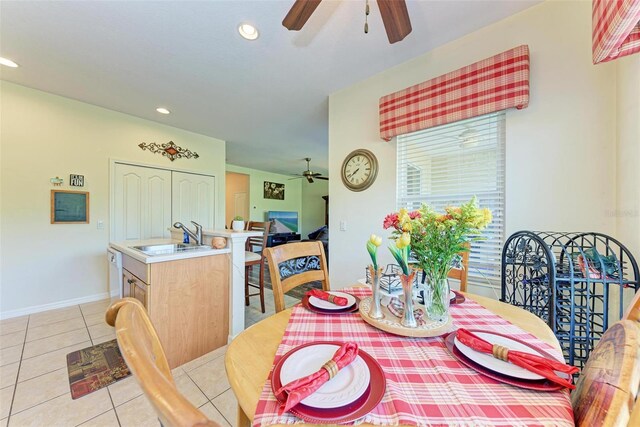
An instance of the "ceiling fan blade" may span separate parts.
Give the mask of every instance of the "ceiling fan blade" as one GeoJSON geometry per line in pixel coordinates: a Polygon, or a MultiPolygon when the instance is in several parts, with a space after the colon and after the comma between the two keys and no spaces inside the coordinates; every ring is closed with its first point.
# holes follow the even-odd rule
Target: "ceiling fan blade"
{"type": "Polygon", "coordinates": [[[282,22],[282,25],[289,30],[298,31],[302,28],[313,13],[321,1],[322,0],[296,0],[282,22]]]}
{"type": "Polygon", "coordinates": [[[298,176],[296,177],[290,178],[287,180],[293,180],[303,178],[303,176],[298,176]]]}
{"type": "Polygon", "coordinates": [[[309,176],[306,177],[308,182],[311,183],[315,182],[314,181],[313,177],[309,176]]]}
{"type": "Polygon", "coordinates": [[[315,179],[325,180],[329,180],[329,178],[328,177],[318,176],[314,178],[317,178],[315,179]]]}
{"type": "Polygon", "coordinates": [[[380,12],[390,44],[403,40],[412,30],[411,24],[405,0],[377,0],[377,2],[380,12]]]}

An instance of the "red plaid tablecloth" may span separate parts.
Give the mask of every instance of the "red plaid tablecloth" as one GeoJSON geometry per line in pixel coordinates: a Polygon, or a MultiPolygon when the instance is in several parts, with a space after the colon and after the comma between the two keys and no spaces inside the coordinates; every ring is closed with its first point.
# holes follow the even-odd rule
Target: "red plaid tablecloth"
{"type": "MultiPolygon", "coordinates": [[[[382,367],[387,381],[386,389],[382,402],[368,415],[358,420],[353,424],[368,423],[379,425],[431,425],[562,426],[574,426],[573,415],[568,391],[544,392],[522,389],[492,380],[461,364],[446,349],[443,338],[411,338],[392,335],[374,328],[363,321],[358,314],[331,316],[312,313],[301,306],[296,306],[293,310],[282,341],[276,353],[274,364],[290,349],[309,342],[326,340],[351,341],[375,358],[382,367]]],[[[474,302],[469,300],[462,304],[452,306],[450,311],[455,326],[492,331],[511,335],[553,353],[558,353],[552,347],[474,302]]],[[[254,427],[262,427],[274,424],[291,424],[303,421],[288,413],[277,415],[278,402],[271,390],[270,374],[262,391],[253,422],[254,427]]],[[[351,288],[343,290],[359,297],[370,296],[369,288],[351,288]]]]}

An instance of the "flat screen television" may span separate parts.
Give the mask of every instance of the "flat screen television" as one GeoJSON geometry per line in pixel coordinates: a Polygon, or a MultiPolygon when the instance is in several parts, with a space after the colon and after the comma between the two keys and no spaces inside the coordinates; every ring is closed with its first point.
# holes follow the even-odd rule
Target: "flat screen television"
{"type": "Polygon", "coordinates": [[[268,211],[267,216],[267,221],[271,222],[270,230],[270,234],[280,234],[285,233],[289,234],[298,232],[298,212],[288,211],[268,211]]]}

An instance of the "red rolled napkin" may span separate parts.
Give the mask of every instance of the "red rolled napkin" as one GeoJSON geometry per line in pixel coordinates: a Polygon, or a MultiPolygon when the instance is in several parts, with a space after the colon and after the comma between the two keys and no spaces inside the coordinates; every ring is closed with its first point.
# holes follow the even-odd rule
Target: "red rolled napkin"
{"type": "Polygon", "coordinates": [[[344,343],[334,354],[332,358],[323,365],[321,369],[314,373],[305,377],[295,380],[281,387],[275,394],[278,400],[286,399],[280,406],[279,415],[287,411],[312,394],[337,374],[339,370],[350,364],[354,360],[358,354],[358,346],[354,343],[344,343]]]}
{"type": "Polygon", "coordinates": [[[348,302],[347,298],[337,296],[333,295],[328,292],[316,289],[307,292],[307,295],[316,297],[323,300],[328,301],[336,305],[342,306],[346,306],[348,302]]]}
{"type": "Polygon", "coordinates": [[[555,371],[562,372],[571,375],[579,371],[577,367],[565,364],[556,360],[549,359],[539,356],[515,350],[510,350],[506,347],[490,343],[486,341],[469,331],[461,328],[457,330],[456,335],[457,339],[463,344],[477,351],[490,354],[494,357],[504,361],[510,362],[517,366],[540,375],[555,383],[575,390],[575,386],[567,379],[558,376],[555,371]]]}

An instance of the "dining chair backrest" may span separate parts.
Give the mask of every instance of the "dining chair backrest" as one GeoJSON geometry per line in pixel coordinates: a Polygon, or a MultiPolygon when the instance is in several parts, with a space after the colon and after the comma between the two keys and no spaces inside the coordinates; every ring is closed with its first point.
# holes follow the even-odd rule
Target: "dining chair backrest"
{"type": "Polygon", "coordinates": [[[595,348],[590,354],[586,364],[581,373],[571,397],[576,426],[623,426],[630,425],[631,413],[637,396],[640,383],[640,326],[637,322],[629,320],[622,320],[613,324],[602,336],[595,348]]]}
{"type": "Polygon", "coordinates": [[[626,319],[635,321],[640,323],[640,291],[637,291],[633,299],[627,308],[622,319],[626,319]]]}
{"type": "Polygon", "coordinates": [[[113,303],[106,312],[106,322],[110,325],[115,327],[118,344],[124,360],[148,399],[154,408],[163,427],[194,426],[205,426],[209,427],[220,426],[215,422],[210,420],[177,390],[167,359],[157,334],[142,304],[134,298],[123,298],[113,303]]]}
{"type": "Polygon", "coordinates": [[[306,241],[304,242],[290,243],[274,247],[266,248],[264,252],[268,262],[275,303],[275,311],[279,312],[285,309],[284,294],[294,288],[303,284],[315,281],[321,281],[322,289],[326,291],[330,290],[329,279],[324,249],[321,241],[306,241]]]}
{"type": "Polygon", "coordinates": [[[452,268],[448,274],[448,278],[454,279],[460,282],[460,292],[466,292],[467,289],[468,268],[470,249],[459,254],[461,258],[460,266],[463,268],[452,268]]]}

